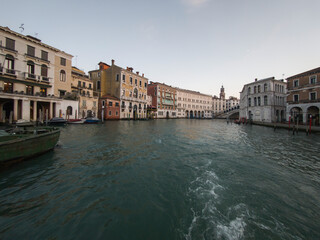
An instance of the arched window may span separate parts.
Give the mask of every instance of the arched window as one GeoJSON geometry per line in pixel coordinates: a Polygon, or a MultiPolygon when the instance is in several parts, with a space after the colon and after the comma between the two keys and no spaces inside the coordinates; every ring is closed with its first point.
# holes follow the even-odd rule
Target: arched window
{"type": "Polygon", "coordinates": [[[49,80],[48,77],[48,67],[44,64],[42,65],[41,66],[41,72],[42,80],[48,81],[49,80]]]}
{"type": "Polygon", "coordinates": [[[60,73],[60,81],[65,82],[66,80],[66,74],[64,70],[61,70],[60,73]]]}
{"type": "Polygon", "coordinates": [[[254,87],[254,93],[256,93],[256,91],[257,87],[255,85],[254,87]]]}
{"type": "Polygon", "coordinates": [[[264,92],[266,92],[268,90],[267,83],[265,83],[264,86],[264,92]]]}
{"type": "Polygon", "coordinates": [[[6,72],[10,74],[15,74],[14,65],[14,57],[11,55],[7,54],[5,58],[5,66],[3,66],[7,69],[6,72]]]}
{"type": "Polygon", "coordinates": [[[258,93],[260,93],[260,85],[258,85],[258,93]]]}
{"type": "Polygon", "coordinates": [[[249,87],[248,90],[248,94],[252,93],[251,92],[251,87],[249,87]]]}
{"type": "Polygon", "coordinates": [[[268,97],[266,96],[264,96],[264,105],[268,105],[268,97]]]}
{"type": "Polygon", "coordinates": [[[251,98],[249,98],[248,101],[248,105],[250,108],[251,104],[251,98]]]}
{"type": "Polygon", "coordinates": [[[33,61],[28,61],[27,63],[28,73],[28,77],[30,78],[34,78],[36,77],[34,73],[35,73],[35,65],[33,61]]]}
{"type": "Polygon", "coordinates": [[[138,91],[135,87],[134,92],[134,93],[133,97],[137,98],[138,96],[138,91]]]}
{"type": "Polygon", "coordinates": [[[73,110],[71,106],[68,106],[67,109],[67,113],[68,115],[72,115],[72,110],[73,110]]]}
{"type": "Polygon", "coordinates": [[[254,101],[254,106],[258,105],[257,104],[257,98],[255,96],[254,101]]]}

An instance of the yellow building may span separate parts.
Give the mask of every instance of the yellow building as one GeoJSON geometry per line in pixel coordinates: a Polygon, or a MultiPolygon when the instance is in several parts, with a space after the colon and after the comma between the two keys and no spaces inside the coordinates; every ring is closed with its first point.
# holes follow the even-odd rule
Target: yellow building
{"type": "Polygon", "coordinates": [[[89,117],[93,116],[93,117],[97,116],[98,104],[98,97],[93,95],[93,81],[82,71],[75,67],[72,67],[72,84],[71,82],[72,93],[76,95],[79,102],[79,109],[77,110],[76,117],[81,118],[89,117]]]}
{"type": "Polygon", "coordinates": [[[144,74],[140,75],[139,72],[133,72],[133,68],[128,67],[125,69],[115,65],[113,59],[111,66],[107,65],[108,67],[103,68],[102,66],[97,70],[89,72],[90,75],[94,82],[95,89],[99,94],[99,96],[109,95],[120,99],[121,103],[120,107],[121,111],[120,115],[120,119],[129,119],[146,118],[147,112],[147,95],[148,79],[144,77],[144,74]]]}
{"type": "Polygon", "coordinates": [[[72,69],[71,64],[72,66],[72,55],[68,54],[64,52],[59,52],[59,53],[55,55],[55,61],[54,82],[54,95],[58,97],[64,97],[71,94],[71,86],[72,78],[71,73],[72,69]]]}

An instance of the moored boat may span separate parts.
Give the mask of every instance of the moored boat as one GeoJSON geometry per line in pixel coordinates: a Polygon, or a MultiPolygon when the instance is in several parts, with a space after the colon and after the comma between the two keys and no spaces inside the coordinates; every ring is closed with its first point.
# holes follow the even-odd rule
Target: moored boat
{"type": "Polygon", "coordinates": [[[25,128],[11,130],[11,132],[1,131],[0,138],[0,163],[3,164],[10,161],[15,160],[23,160],[29,158],[33,156],[39,155],[50,150],[54,148],[57,143],[59,139],[60,134],[60,130],[57,128],[48,127],[34,128],[25,128]]]}
{"type": "Polygon", "coordinates": [[[55,117],[51,119],[47,122],[47,124],[53,126],[51,125],[60,126],[65,125],[67,122],[68,121],[63,118],[59,117],[55,117]]]}
{"type": "Polygon", "coordinates": [[[88,117],[87,119],[86,117],[85,123],[96,123],[100,122],[100,119],[93,117],[88,117]]]}
{"type": "Polygon", "coordinates": [[[70,124],[82,124],[87,120],[85,119],[68,119],[67,123],[70,124]]]}

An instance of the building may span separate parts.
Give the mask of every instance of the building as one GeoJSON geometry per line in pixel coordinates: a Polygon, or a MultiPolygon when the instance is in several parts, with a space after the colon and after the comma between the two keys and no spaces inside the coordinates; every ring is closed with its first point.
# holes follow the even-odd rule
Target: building
{"type": "Polygon", "coordinates": [[[287,99],[287,120],[289,120],[289,117],[296,122],[305,123],[309,123],[311,117],[311,123],[314,125],[319,125],[320,103],[320,67],[287,78],[287,86],[288,90],[287,99]]]}
{"type": "Polygon", "coordinates": [[[239,108],[239,104],[240,100],[238,98],[231,96],[230,95],[229,99],[226,100],[226,111],[231,111],[239,108]]]}
{"type": "Polygon", "coordinates": [[[120,118],[120,100],[116,98],[109,95],[104,95],[106,96],[101,96],[99,99],[99,112],[98,116],[102,119],[102,115],[104,120],[119,120],[120,118]]]}
{"type": "Polygon", "coordinates": [[[199,92],[183,89],[181,89],[177,88],[178,106],[177,104],[178,112],[178,118],[212,118],[212,96],[210,95],[203,94],[199,92]]]}
{"type": "Polygon", "coordinates": [[[121,103],[120,110],[120,119],[133,119],[146,118],[147,114],[147,90],[148,80],[149,79],[145,78],[144,74],[140,75],[139,72],[133,72],[133,68],[129,67],[125,69],[115,65],[115,61],[113,59],[111,66],[101,62],[99,64],[99,70],[90,71],[89,74],[94,83],[94,89],[100,97],[106,95],[114,97],[120,99],[121,103]]]}
{"type": "Polygon", "coordinates": [[[287,84],[282,80],[277,80],[273,77],[259,80],[255,79],[255,81],[251,83],[245,85],[240,93],[240,119],[246,119],[255,121],[268,122],[280,122],[285,120],[286,104],[286,90],[287,84]]]}
{"type": "Polygon", "coordinates": [[[226,110],[226,102],[224,89],[223,85],[220,90],[220,95],[218,98],[215,94],[212,98],[212,106],[213,116],[217,116],[215,115],[222,113],[226,110]]]}
{"type": "Polygon", "coordinates": [[[148,86],[148,95],[152,97],[152,106],[156,106],[156,112],[154,113],[154,117],[159,118],[176,118],[177,116],[177,93],[176,89],[163,83],[153,82],[151,82],[148,86]]]}
{"type": "Polygon", "coordinates": [[[76,118],[96,117],[98,113],[98,97],[93,95],[93,82],[85,73],[85,72],[75,67],[72,67],[72,80],[71,84],[72,94],[75,95],[78,100],[79,104],[79,108],[75,110],[76,112],[75,114],[76,118]]]}
{"type": "Polygon", "coordinates": [[[70,100],[65,101],[57,96],[55,90],[56,74],[57,68],[63,70],[64,67],[61,68],[56,62],[59,57],[65,57],[70,60],[72,56],[41,42],[41,40],[31,36],[26,36],[13,31],[6,27],[0,27],[0,122],[13,121],[17,121],[18,119],[33,120],[40,120],[49,119],[56,116],[67,116],[67,111],[68,107],[75,107],[74,102],[70,100]]]}

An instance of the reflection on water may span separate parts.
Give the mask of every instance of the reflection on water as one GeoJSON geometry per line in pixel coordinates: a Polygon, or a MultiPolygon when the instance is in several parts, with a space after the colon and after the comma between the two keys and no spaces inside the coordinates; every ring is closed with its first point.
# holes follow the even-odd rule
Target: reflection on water
{"type": "Polygon", "coordinates": [[[0,239],[9,239],[188,239],[319,239],[318,223],[320,219],[320,168],[319,135],[306,136],[302,134],[293,136],[285,130],[277,130],[256,126],[241,126],[228,124],[224,121],[200,120],[159,120],[155,121],[128,121],[108,122],[98,125],[74,125],[63,127],[58,147],[53,151],[32,160],[19,164],[0,173],[0,239]]]}

